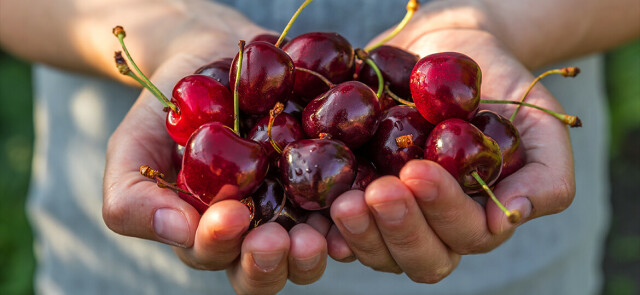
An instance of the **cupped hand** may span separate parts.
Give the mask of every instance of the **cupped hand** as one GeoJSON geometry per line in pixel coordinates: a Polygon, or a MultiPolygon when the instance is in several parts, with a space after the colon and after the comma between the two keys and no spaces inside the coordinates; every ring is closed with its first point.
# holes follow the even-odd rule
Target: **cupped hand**
{"type": "MultiPolygon", "coordinates": [[[[185,264],[197,269],[214,270],[226,270],[230,283],[239,294],[273,294],[283,288],[287,280],[300,284],[308,284],[320,278],[326,265],[327,247],[325,236],[329,228],[327,218],[314,214],[306,224],[297,225],[288,232],[276,223],[269,223],[247,232],[250,222],[250,213],[246,206],[235,200],[226,200],[213,204],[202,216],[192,207],[171,190],[161,188],[141,175],[139,171],[141,165],[147,165],[167,174],[175,168],[171,166],[171,151],[173,143],[165,128],[165,114],[162,110],[162,105],[145,89],[110,139],[108,146],[104,182],[103,217],[108,227],[119,234],[156,241],[172,245],[175,252],[185,264]]],[[[178,80],[214,58],[204,60],[193,54],[180,53],[169,59],[158,68],[151,80],[165,93],[170,93],[173,86],[178,80]]],[[[231,56],[237,52],[233,47],[238,41],[234,40],[228,52],[217,52],[231,56]]],[[[215,44],[208,44],[215,48],[215,44]]]]}
{"type": "MultiPolygon", "coordinates": [[[[575,194],[575,187],[572,152],[567,127],[553,117],[534,109],[522,108],[514,121],[526,150],[527,162],[522,168],[496,185],[494,191],[500,201],[510,210],[518,209],[522,215],[521,221],[515,225],[510,223],[504,213],[490,200],[484,205],[465,194],[452,176],[436,163],[425,160],[414,160],[405,165],[398,177],[386,176],[371,183],[364,192],[350,191],[339,197],[332,206],[331,213],[335,226],[328,237],[330,255],[340,261],[353,254],[362,264],[377,270],[397,273],[402,272],[416,282],[433,283],[443,279],[456,267],[461,255],[491,251],[509,238],[518,225],[541,216],[560,212],[569,206],[575,194]]],[[[444,29],[424,34],[412,39],[395,38],[392,43],[422,56],[437,52],[454,51],[466,54],[478,63],[482,72],[481,99],[518,100],[534,78],[528,70],[508,52],[494,36],[482,30],[468,29],[444,29]]],[[[557,111],[563,111],[561,107],[548,91],[538,84],[527,98],[527,102],[557,111]]],[[[515,108],[511,105],[481,104],[479,108],[493,110],[508,118],[515,108]]]]}

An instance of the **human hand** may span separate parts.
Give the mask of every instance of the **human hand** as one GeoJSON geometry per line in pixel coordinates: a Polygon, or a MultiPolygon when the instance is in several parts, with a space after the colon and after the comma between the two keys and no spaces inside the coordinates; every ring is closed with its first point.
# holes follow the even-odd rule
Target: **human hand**
{"type": "MultiPolygon", "coordinates": [[[[162,242],[172,245],[175,252],[184,263],[194,268],[209,270],[226,270],[230,282],[238,294],[272,294],[282,289],[288,279],[297,284],[308,284],[320,278],[326,265],[327,247],[325,237],[330,221],[318,214],[311,215],[307,223],[297,225],[288,232],[276,223],[268,223],[248,232],[250,221],[250,213],[246,206],[235,200],[226,200],[213,204],[202,216],[192,207],[170,190],[157,187],[155,183],[144,178],[139,171],[141,165],[148,165],[164,172],[174,171],[170,161],[173,142],[166,132],[162,107],[148,91],[143,92],[110,139],[108,146],[104,182],[103,217],[109,228],[120,234],[162,242]]],[[[202,52],[195,54],[183,52],[170,58],[158,68],[151,80],[165,93],[169,93],[175,82],[216,57],[206,60],[201,59],[202,52]]],[[[235,36],[219,39],[219,44],[206,44],[211,47],[220,49],[217,57],[234,56],[235,36]],[[232,48],[225,53],[223,48],[232,48]]]]}
{"type": "MultiPolygon", "coordinates": [[[[415,282],[434,283],[444,278],[456,267],[461,255],[491,251],[509,238],[517,225],[512,225],[502,211],[492,201],[483,206],[465,194],[453,177],[436,163],[424,160],[415,160],[406,164],[398,177],[387,176],[372,182],[364,192],[354,191],[345,193],[332,204],[331,214],[336,226],[328,237],[330,255],[339,260],[354,255],[360,262],[377,270],[397,273],[403,272],[415,282]]],[[[567,128],[556,119],[540,111],[523,108],[514,121],[526,149],[527,161],[525,166],[496,185],[494,192],[507,209],[518,209],[522,214],[522,219],[518,225],[534,218],[559,212],[568,207],[575,193],[575,187],[572,154],[567,128]]],[[[493,35],[482,29],[441,29],[419,34],[407,33],[403,39],[401,34],[391,43],[423,56],[433,53],[447,51],[461,52],[473,58],[480,66],[483,75],[481,99],[516,99],[520,97],[533,78],[526,68],[507,51],[493,35]]],[[[526,101],[560,112],[563,108],[542,86],[536,86],[526,101]]],[[[515,107],[504,105],[482,104],[480,109],[491,109],[509,118],[515,107]]]]}

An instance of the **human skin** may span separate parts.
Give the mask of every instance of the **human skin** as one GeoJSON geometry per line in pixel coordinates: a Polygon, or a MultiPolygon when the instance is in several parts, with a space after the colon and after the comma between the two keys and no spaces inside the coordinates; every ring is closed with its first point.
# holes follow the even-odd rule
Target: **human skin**
{"type": "MultiPolygon", "coordinates": [[[[384,177],[375,181],[364,191],[350,191],[338,198],[330,210],[335,226],[318,214],[288,232],[275,223],[262,226],[241,237],[249,225],[249,211],[237,201],[225,201],[214,204],[201,216],[172,192],[160,188],[138,174],[139,165],[146,164],[164,171],[170,171],[171,140],[163,129],[164,114],[150,93],[144,90],[109,141],[104,182],[103,216],[107,226],[117,233],[171,244],[179,257],[188,265],[199,269],[226,270],[231,283],[239,294],[276,293],[290,280],[298,284],[312,283],[323,275],[327,254],[340,261],[358,260],[365,265],[381,271],[404,273],[416,282],[431,283],[439,281],[455,269],[462,254],[488,252],[506,240],[515,229],[496,206],[490,202],[485,209],[463,193],[453,178],[435,163],[423,160],[409,162],[397,177],[384,177]],[[183,226],[166,227],[167,221],[182,220],[183,226]]],[[[122,24],[132,37],[126,40],[144,71],[153,73],[152,80],[167,94],[178,79],[213,59],[235,55],[239,38],[247,40],[264,31],[228,8],[204,1],[185,1],[183,6],[161,1],[138,1],[141,10],[117,8],[132,1],[23,1],[0,1],[0,44],[6,49],[26,59],[67,69],[106,76],[128,83],[113,67],[112,51],[119,46],[109,30],[114,24],[122,24]]],[[[390,43],[421,55],[443,51],[458,51],[471,56],[483,70],[482,97],[488,99],[515,99],[533,79],[529,70],[566,58],[606,49],[638,36],[640,28],[630,1],[535,1],[535,5],[522,1],[470,1],[437,1],[424,6],[405,30],[390,43]],[[580,14],[573,13],[575,7],[580,7],[580,14]]],[[[575,193],[572,156],[567,127],[538,111],[522,109],[515,123],[526,145],[528,162],[520,171],[505,179],[496,188],[495,193],[508,208],[521,210],[523,221],[564,210],[571,202],[575,193]]],[[[536,87],[527,101],[558,111],[563,109],[543,87],[536,87]]],[[[482,105],[503,114],[511,114],[512,106],[482,105]]]]}

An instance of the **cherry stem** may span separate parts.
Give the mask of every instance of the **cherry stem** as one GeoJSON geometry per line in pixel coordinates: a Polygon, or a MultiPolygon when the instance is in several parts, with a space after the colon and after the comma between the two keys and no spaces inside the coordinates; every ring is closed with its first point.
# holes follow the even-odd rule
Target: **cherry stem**
{"type": "Polygon", "coordinates": [[[241,74],[241,68],[243,59],[243,55],[245,44],[245,40],[240,40],[238,44],[239,48],[238,58],[236,68],[237,68],[234,86],[234,93],[233,91],[234,99],[234,132],[238,135],[240,135],[240,122],[239,99],[239,86],[241,74]]]}
{"type": "Polygon", "coordinates": [[[173,111],[179,114],[179,110],[177,106],[170,101],[145,75],[143,73],[132,58],[124,42],[124,38],[126,37],[126,32],[122,26],[117,26],[113,28],[113,34],[117,37],[122,48],[129,61],[139,76],[138,81],[161,101],[165,107],[169,107],[173,111]]]}
{"type": "Polygon", "coordinates": [[[512,224],[518,223],[521,217],[521,213],[517,210],[510,211],[500,202],[492,191],[475,170],[471,174],[482,187],[485,191],[490,197],[493,201],[506,215],[509,220],[512,224]]]}
{"type": "Polygon", "coordinates": [[[385,85],[385,90],[388,95],[397,102],[403,105],[406,105],[412,107],[416,107],[415,103],[411,102],[400,97],[391,91],[388,85],[385,85]]]}
{"type": "Polygon", "coordinates": [[[413,138],[413,134],[410,134],[401,136],[395,138],[396,143],[399,148],[407,148],[414,145],[413,138]]]}
{"type": "Polygon", "coordinates": [[[395,28],[392,32],[390,32],[387,36],[377,43],[369,47],[365,48],[365,51],[369,52],[383,45],[397,35],[401,31],[404,29],[404,28],[412,18],[414,14],[419,8],[420,4],[417,0],[409,0],[406,7],[407,11],[404,17],[401,21],[395,28]]]}
{"type": "Polygon", "coordinates": [[[279,48],[287,34],[290,29],[292,25],[298,17],[302,10],[309,4],[314,0],[306,0],[298,9],[294,14],[288,23],[275,44],[276,45],[274,46],[279,48]]]}
{"type": "Polygon", "coordinates": [[[296,67],[295,70],[298,71],[304,72],[315,76],[321,80],[330,88],[333,88],[335,85],[328,79],[323,75],[315,71],[309,69],[301,68],[296,67]]]}
{"type": "MultiPolygon", "coordinates": [[[[130,69],[126,61],[122,55],[122,51],[115,51],[114,56],[114,58],[118,71],[123,75],[129,76],[135,80],[141,85],[152,93],[153,93],[153,90],[136,75],[130,69]]],[[[167,108],[170,107],[161,99],[158,100],[167,108]]]]}
{"type": "Polygon", "coordinates": [[[192,196],[194,195],[191,192],[181,189],[174,184],[167,182],[164,178],[164,174],[152,168],[147,165],[140,166],[140,173],[144,176],[150,179],[155,180],[158,187],[171,189],[171,190],[192,196]]]}
{"type": "Polygon", "coordinates": [[[281,114],[284,109],[284,105],[280,102],[277,102],[273,109],[272,108],[269,112],[270,115],[268,123],[268,136],[270,143],[274,149],[278,154],[282,154],[282,149],[275,140],[273,140],[272,134],[272,130],[273,124],[276,118],[279,114],[281,114]]]}
{"type": "Polygon", "coordinates": [[[370,58],[367,52],[359,48],[358,48],[356,49],[355,50],[356,56],[367,64],[373,69],[377,76],[378,80],[378,86],[377,95],[378,99],[380,99],[384,91],[384,79],[382,74],[380,70],[373,60],[370,58]]]}
{"type": "MultiPolygon", "coordinates": [[[[520,102],[524,102],[525,99],[528,95],[534,86],[542,79],[547,76],[554,74],[559,74],[565,77],[575,77],[580,73],[580,69],[577,67],[565,67],[567,68],[556,69],[550,70],[543,73],[534,79],[534,81],[530,84],[528,88],[523,95],[520,100],[520,102]]],[[[519,105],[514,111],[509,120],[513,122],[521,106],[519,105]]]]}
{"type": "Polygon", "coordinates": [[[571,127],[582,127],[582,123],[579,117],[566,114],[561,114],[545,108],[535,105],[524,102],[513,101],[505,100],[484,100],[479,101],[482,103],[497,104],[515,104],[521,106],[531,107],[542,111],[553,116],[565,124],[571,127]]]}

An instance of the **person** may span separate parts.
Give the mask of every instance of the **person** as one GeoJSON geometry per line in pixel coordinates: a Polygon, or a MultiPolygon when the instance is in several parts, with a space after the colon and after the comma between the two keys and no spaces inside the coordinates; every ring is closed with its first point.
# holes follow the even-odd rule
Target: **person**
{"type": "MultiPolygon", "coordinates": [[[[288,232],[275,223],[266,224],[244,235],[248,225],[248,210],[236,201],[223,201],[212,205],[202,217],[173,193],[159,188],[139,175],[138,169],[143,163],[168,172],[171,141],[164,130],[162,109],[149,92],[127,87],[133,83],[115,71],[111,53],[119,47],[109,29],[118,23],[126,27],[128,43],[139,65],[166,94],[177,80],[213,59],[235,55],[238,40],[282,28],[300,1],[217,1],[53,1],[1,1],[0,44],[9,51],[39,64],[34,72],[36,131],[37,135],[29,213],[36,235],[36,253],[39,261],[36,290],[44,294],[227,294],[235,291],[241,294],[328,294],[392,293],[475,294],[595,294],[600,286],[599,259],[608,216],[606,194],[606,122],[597,71],[587,71],[575,81],[564,81],[555,92],[568,112],[580,114],[586,126],[582,130],[570,132],[556,120],[535,111],[523,109],[515,122],[527,147],[528,165],[499,184],[494,191],[508,208],[522,211],[523,222],[513,227],[491,202],[484,208],[466,196],[444,170],[430,161],[414,161],[405,166],[399,176],[378,179],[364,191],[349,191],[338,198],[331,209],[332,222],[318,214],[288,232]]],[[[453,51],[465,53],[478,62],[483,72],[482,97],[490,99],[516,99],[533,79],[528,70],[586,54],[606,50],[640,35],[636,4],[631,1],[521,1],[435,1],[424,4],[407,28],[389,43],[423,56],[432,52],[453,51]]],[[[323,1],[312,3],[294,25],[292,36],[307,31],[337,31],[360,47],[401,19],[405,1],[323,1]]],[[[544,87],[536,87],[527,101],[561,111],[562,106],[544,87]]],[[[600,60],[592,59],[580,63],[597,70],[600,60]]],[[[481,106],[505,113],[513,107],[481,106]]]]}

